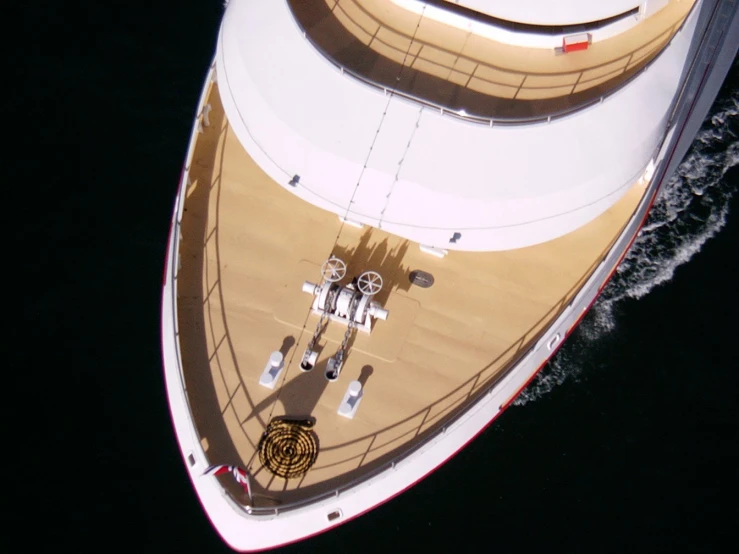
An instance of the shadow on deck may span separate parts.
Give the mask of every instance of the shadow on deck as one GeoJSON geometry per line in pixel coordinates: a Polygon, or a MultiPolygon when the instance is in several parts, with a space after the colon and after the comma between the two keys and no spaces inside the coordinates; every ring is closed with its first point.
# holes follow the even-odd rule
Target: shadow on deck
{"type": "MultiPolygon", "coordinates": [[[[290,417],[310,419],[328,384],[320,366],[309,373],[300,374],[260,401],[256,401],[243,380],[233,339],[229,331],[222,285],[219,239],[219,221],[224,144],[231,131],[225,120],[215,85],[210,94],[211,124],[198,139],[191,169],[191,180],[182,221],[181,270],[178,277],[178,305],[183,369],[191,408],[204,450],[211,464],[232,464],[261,471],[261,465],[255,461],[260,434],[268,426],[269,418],[263,416],[266,409],[280,401],[290,417]],[[249,416],[239,418],[234,406],[238,398],[249,416]],[[242,455],[245,449],[251,451],[249,456],[242,455]]],[[[378,431],[321,449],[318,459],[321,468],[351,464],[354,469],[337,471],[334,477],[303,486],[303,479],[289,481],[272,476],[267,483],[252,482],[255,508],[274,507],[332,493],[389,466],[445,428],[471,402],[487,392],[538,340],[546,323],[561,313],[601,260],[599,256],[577,282],[524,334],[460,385],[421,410],[378,431]],[[321,455],[332,461],[321,464],[321,455]]],[[[336,244],[333,253],[347,262],[350,275],[368,269],[380,271],[393,286],[386,286],[377,298],[383,303],[392,292],[408,291],[410,268],[403,263],[410,244],[404,240],[391,248],[386,240],[372,241],[374,230],[368,227],[351,246],[336,244]]],[[[229,475],[220,481],[234,499],[243,504],[248,503],[244,493],[229,475]]],[[[280,349],[284,356],[294,352],[301,338],[286,333],[280,349]]],[[[361,369],[359,379],[365,386],[370,381],[375,368],[367,363],[361,369]]]]}
{"type": "MultiPolygon", "coordinates": [[[[555,63],[551,71],[532,72],[523,66],[518,70],[494,64],[495,56],[505,55],[495,51],[496,42],[490,41],[487,55],[468,56],[458,50],[446,49],[441,41],[422,40],[409,28],[394,27],[374,13],[366,0],[287,0],[297,22],[316,49],[344,71],[363,81],[468,119],[488,123],[492,120],[501,124],[544,120],[568,114],[598,102],[627,83],[651,62],[667,45],[685,19],[680,19],[651,39],[592,63],[587,67],[576,70],[557,71],[555,63]]],[[[453,28],[459,39],[466,44],[465,32],[453,28]]],[[[402,10],[388,2],[387,12],[402,10]]],[[[422,18],[413,14],[418,20],[416,32],[422,18]]]]}

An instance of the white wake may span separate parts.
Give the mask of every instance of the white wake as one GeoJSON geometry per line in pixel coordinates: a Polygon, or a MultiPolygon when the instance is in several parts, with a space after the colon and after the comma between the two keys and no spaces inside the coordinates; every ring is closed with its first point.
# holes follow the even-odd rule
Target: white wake
{"type": "Polygon", "coordinates": [[[601,296],[567,343],[513,403],[519,406],[538,399],[569,379],[576,379],[583,370],[589,346],[614,329],[618,324],[614,309],[617,304],[628,298],[639,299],[658,286],[671,280],[677,267],[689,261],[709,239],[716,235],[724,226],[728,215],[730,200],[738,187],[724,178],[727,171],[739,163],[739,144],[737,137],[739,106],[739,92],[733,91],[729,97],[716,102],[707,121],[703,124],[688,154],[674,175],[662,189],[642,230],[601,296]]]}

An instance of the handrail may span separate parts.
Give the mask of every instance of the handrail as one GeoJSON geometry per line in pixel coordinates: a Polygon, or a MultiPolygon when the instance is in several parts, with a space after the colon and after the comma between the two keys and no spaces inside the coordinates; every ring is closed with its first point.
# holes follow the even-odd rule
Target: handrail
{"type": "MultiPolygon", "coordinates": [[[[642,67],[603,94],[560,109],[551,111],[544,115],[535,115],[523,117],[505,116],[489,116],[470,113],[471,110],[451,108],[372,79],[342,64],[331,56],[310,34],[290,7],[290,0],[285,0],[297,27],[313,48],[342,73],[376,89],[382,90],[385,95],[389,93],[436,110],[442,115],[446,115],[472,123],[490,126],[501,125],[513,125],[550,122],[567,116],[581,110],[600,103],[630,83],[648,69],[659,56],[672,42],[679,33],[692,12],[700,4],[700,0],[695,1],[677,29],[674,24],[669,30],[671,34],[669,39],[651,59],[642,67]]],[[[608,74],[595,77],[586,81],[579,81],[583,74],[595,68],[587,68],[580,71],[578,79],[573,86],[572,93],[563,97],[573,94],[575,87],[579,84],[600,79],[608,74]]],[[[614,78],[619,76],[614,73],[622,74],[635,68],[629,60],[623,68],[612,71],[614,78]]],[[[631,60],[633,52],[601,65],[607,65],[626,59],[631,60]]],[[[518,87],[520,91],[527,75],[522,73],[524,80],[518,87]]],[[[508,84],[488,81],[492,84],[512,86],[508,84]]],[[[532,87],[540,89],[553,87],[532,87]]],[[[541,100],[545,102],[553,99],[541,100]]]]}
{"type": "MultiPolygon", "coordinates": [[[[190,180],[189,174],[198,134],[200,133],[206,102],[215,78],[215,57],[209,67],[198,104],[189,140],[188,149],[185,158],[176,199],[173,220],[173,228],[170,240],[171,254],[170,267],[172,312],[175,346],[176,362],[181,386],[191,421],[195,421],[187,392],[187,387],[182,364],[178,316],[178,281],[180,260],[179,249],[181,230],[181,224],[186,194],[190,180]]],[[[196,428],[193,424],[193,429],[197,437],[198,455],[208,463],[207,456],[200,446],[200,437],[196,428]]]]}

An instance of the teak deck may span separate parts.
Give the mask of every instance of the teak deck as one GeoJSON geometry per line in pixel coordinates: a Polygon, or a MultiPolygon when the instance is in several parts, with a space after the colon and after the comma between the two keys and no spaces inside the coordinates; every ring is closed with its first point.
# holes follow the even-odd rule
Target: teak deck
{"type": "Polygon", "coordinates": [[[487,386],[518,355],[527,350],[545,326],[562,311],[600,261],[634,211],[645,187],[636,184],[613,208],[579,230],[551,242],[514,251],[487,253],[450,252],[443,260],[421,252],[418,245],[373,228],[342,227],[337,216],[306,203],[270,180],[243,149],[226,121],[215,83],[209,92],[210,124],[197,139],[182,223],[178,283],[179,332],[188,398],[202,443],[211,463],[238,464],[252,472],[255,504],[290,502],[337,487],[394,458],[414,443],[418,443],[487,386]],[[348,263],[348,277],[369,269],[381,272],[386,286],[376,298],[391,312],[387,321],[376,320],[370,337],[357,332],[338,382],[330,383],[324,377],[325,364],[343,338],[345,327],[332,321],[322,341],[318,366],[306,374],[298,369],[301,357],[318,319],[309,313],[312,297],[301,291],[302,281],[320,282],[319,267],[333,253],[348,263]],[[320,448],[316,464],[303,478],[285,481],[261,467],[255,448],[270,418],[281,416],[314,417],[320,448]],[[365,394],[353,421],[336,414],[350,380],[361,380],[365,394]],[[287,364],[274,391],[257,383],[271,351],[282,351],[287,364]],[[418,268],[433,274],[436,283],[426,289],[410,284],[409,272],[418,268]]]}
{"type": "MultiPolygon", "coordinates": [[[[290,7],[299,23],[309,37],[334,61],[369,80],[392,89],[400,86],[411,94],[453,110],[455,102],[483,109],[484,102],[471,98],[477,93],[502,99],[529,100],[553,99],[576,94],[605,84],[611,89],[616,81],[627,78],[657,55],[679,29],[696,0],[672,0],[663,9],[616,36],[591,44],[587,50],[566,54],[554,48],[529,48],[508,44],[417,14],[387,0],[289,0],[290,7]],[[401,79],[388,59],[406,68],[401,79]]],[[[492,104],[501,115],[512,106],[492,104]]]]}

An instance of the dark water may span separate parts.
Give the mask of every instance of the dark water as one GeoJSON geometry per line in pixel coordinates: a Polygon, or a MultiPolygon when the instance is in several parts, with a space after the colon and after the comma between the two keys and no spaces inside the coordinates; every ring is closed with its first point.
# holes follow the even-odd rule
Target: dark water
{"type": "MultiPolygon", "coordinates": [[[[213,51],[222,5],[211,0],[178,2],[97,2],[85,7],[38,3],[23,7],[16,21],[25,34],[18,79],[6,109],[10,117],[6,133],[17,147],[5,162],[23,171],[8,189],[22,198],[5,212],[14,215],[10,241],[21,248],[6,255],[7,295],[13,308],[7,346],[14,354],[6,371],[20,387],[7,395],[6,446],[9,522],[24,542],[2,549],[9,552],[41,543],[45,551],[228,552],[202,512],[185,472],[169,419],[159,351],[159,293],[169,219],[199,88],[213,51]]],[[[726,86],[694,152],[660,202],[643,236],[601,301],[547,369],[516,404],[470,446],[424,482],[382,507],[323,536],[283,549],[287,552],[497,552],[518,549],[528,552],[736,552],[738,538],[736,501],[739,490],[739,294],[737,290],[739,239],[739,169],[737,164],[737,91],[726,86]]]]}

